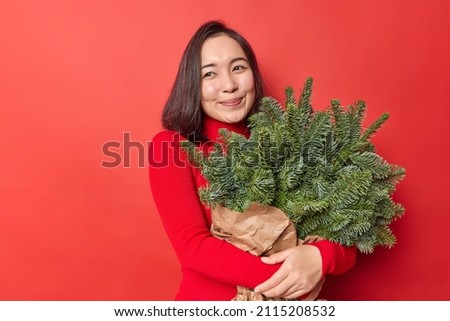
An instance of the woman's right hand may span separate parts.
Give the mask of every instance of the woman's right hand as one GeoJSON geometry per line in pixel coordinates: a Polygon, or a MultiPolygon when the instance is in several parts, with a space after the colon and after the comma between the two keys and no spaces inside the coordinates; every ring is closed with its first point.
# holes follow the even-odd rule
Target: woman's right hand
{"type": "MultiPolygon", "coordinates": [[[[269,279],[255,287],[255,291],[263,294],[268,297],[280,297],[288,299],[296,299],[314,290],[312,294],[316,292],[316,288],[321,281],[322,275],[322,259],[319,249],[314,246],[308,245],[299,245],[294,247],[278,252],[267,257],[262,257],[261,260],[267,264],[273,264],[282,263],[281,267],[269,279]]],[[[310,294],[306,299],[312,299],[310,294]]]]}

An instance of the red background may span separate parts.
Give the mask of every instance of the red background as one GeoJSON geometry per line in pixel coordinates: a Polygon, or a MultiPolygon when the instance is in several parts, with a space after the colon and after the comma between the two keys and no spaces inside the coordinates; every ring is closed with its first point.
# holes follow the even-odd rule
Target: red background
{"type": "Polygon", "coordinates": [[[406,207],[406,215],[392,225],[399,242],[391,251],[380,247],[373,255],[360,255],[354,269],[340,278],[329,278],[325,291],[327,299],[364,300],[450,300],[450,253],[448,249],[450,214],[446,185],[449,181],[448,93],[450,81],[450,21],[450,2],[444,0],[410,1],[255,1],[100,1],[14,0],[0,3],[0,276],[0,300],[172,300],[180,277],[179,266],[154,208],[149,188],[147,168],[139,168],[137,147],[131,150],[131,167],[103,168],[100,162],[112,160],[102,154],[102,145],[109,141],[122,142],[117,151],[123,153],[123,134],[130,133],[132,140],[145,144],[160,129],[159,118],[185,45],[198,26],[208,19],[221,19],[244,34],[254,46],[266,81],[272,95],[282,99],[284,86],[291,85],[298,90],[308,75],[315,79],[313,104],[315,108],[324,108],[331,98],[340,98],[345,106],[362,97],[368,104],[367,123],[387,110],[392,117],[374,139],[379,152],[390,162],[407,167],[407,177],[398,187],[394,198],[406,207]]]}

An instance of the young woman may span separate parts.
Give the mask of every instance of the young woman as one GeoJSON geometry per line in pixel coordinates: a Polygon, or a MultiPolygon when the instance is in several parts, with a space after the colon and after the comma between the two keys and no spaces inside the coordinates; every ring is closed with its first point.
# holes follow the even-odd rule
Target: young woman
{"type": "Polygon", "coordinates": [[[163,112],[162,121],[165,129],[153,138],[150,158],[155,160],[150,167],[150,180],[152,193],[163,224],[181,265],[183,276],[176,300],[229,300],[236,296],[236,285],[248,287],[269,297],[298,298],[310,292],[326,274],[340,274],[353,267],[356,251],[325,240],[308,245],[300,245],[265,258],[258,257],[243,251],[225,241],[213,237],[210,232],[211,212],[200,202],[197,192],[198,188],[207,184],[199,169],[190,165],[179,145],[180,140],[189,139],[206,151],[208,145],[204,142],[217,140],[219,128],[225,128],[248,136],[246,118],[258,110],[258,103],[264,95],[263,83],[254,53],[248,42],[237,32],[216,21],[204,23],[196,32],[185,49],[173,87],[163,112]]]}

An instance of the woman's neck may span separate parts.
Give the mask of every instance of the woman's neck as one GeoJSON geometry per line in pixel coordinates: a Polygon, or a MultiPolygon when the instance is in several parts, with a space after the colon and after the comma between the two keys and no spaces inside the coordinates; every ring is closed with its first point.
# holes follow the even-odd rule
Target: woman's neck
{"type": "Polygon", "coordinates": [[[243,135],[248,137],[249,131],[246,120],[236,123],[225,123],[218,120],[212,118],[204,114],[203,125],[203,135],[210,140],[216,140],[219,136],[219,129],[224,128],[229,130],[243,135]]]}

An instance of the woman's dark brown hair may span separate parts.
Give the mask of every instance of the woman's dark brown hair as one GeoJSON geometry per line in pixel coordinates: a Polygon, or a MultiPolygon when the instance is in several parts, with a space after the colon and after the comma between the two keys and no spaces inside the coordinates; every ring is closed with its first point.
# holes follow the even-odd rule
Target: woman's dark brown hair
{"type": "Polygon", "coordinates": [[[205,140],[206,138],[202,136],[202,129],[203,113],[200,105],[201,97],[201,52],[203,44],[208,38],[223,34],[235,40],[243,50],[247,58],[254,77],[255,93],[255,100],[254,105],[248,115],[255,113],[258,109],[258,104],[260,100],[264,95],[264,87],[261,75],[254,52],[247,40],[236,31],[227,27],[222,22],[216,21],[209,21],[204,24],[198,29],[189,42],[183,54],[172,90],[164,108],[162,116],[162,123],[164,128],[178,132],[192,142],[205,140]]]}

